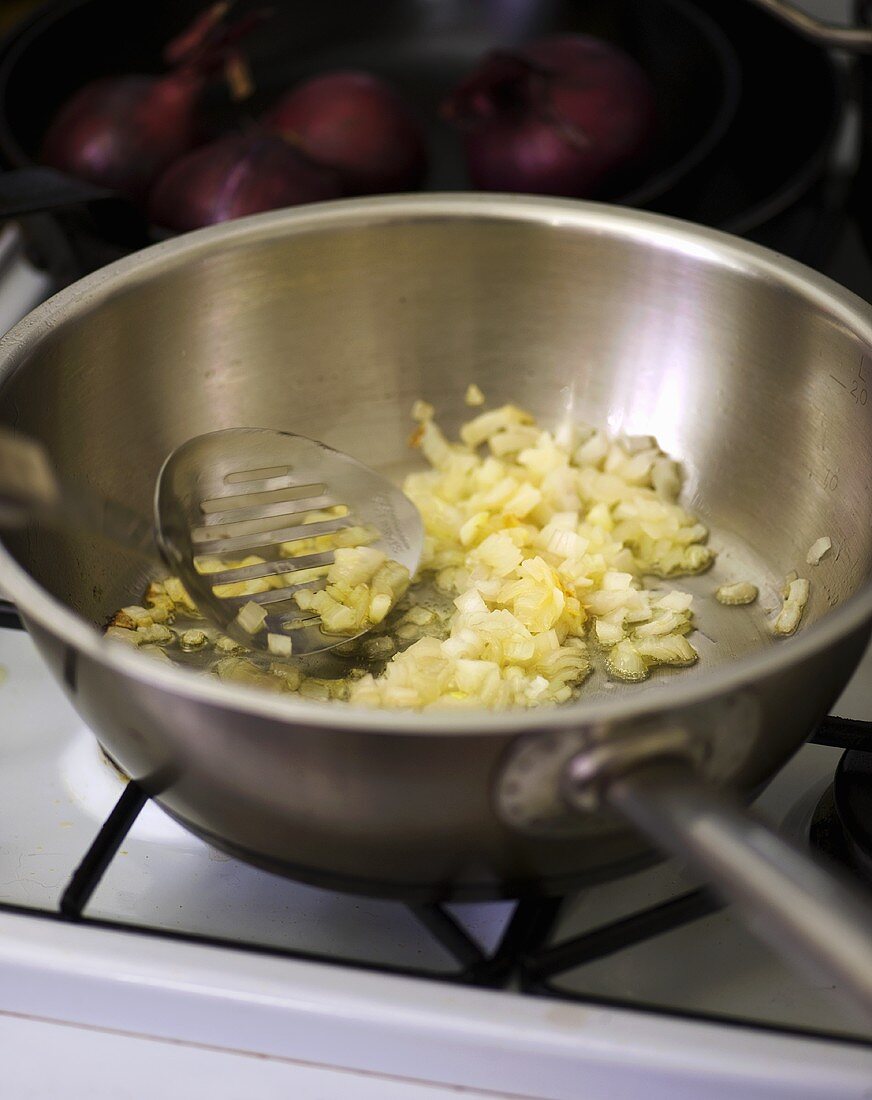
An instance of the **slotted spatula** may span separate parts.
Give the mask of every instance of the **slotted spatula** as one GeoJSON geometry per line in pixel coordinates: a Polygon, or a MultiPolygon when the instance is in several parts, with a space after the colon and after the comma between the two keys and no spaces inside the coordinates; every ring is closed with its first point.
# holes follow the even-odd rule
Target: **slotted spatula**
{"type": "Polygon", "coordinates": [[[245,645],[267,649],[269,634],[292,637],[293,656],[319,652],[348,641],[351,636],[324,633],[319,617],[300,610],[292,595],[302,587],[318,589],[324,578],[293,584],[293,573],[330,566],[334,550],[296,555],[286,544],[359,526],[373,529],[376,537],[369,544],[415,573],[421,553],[424,532],[418,510],[393,483],[349,456],[306,437],[268,429],[232,428],[197,436],[175,449],[164,462],[156,483],[153,524],[119,503],[61,482],[41,444],[18,433],[0,428],[0,523],[19,524],[30,517],[99,534],[134,551],[153,553],[155,546],[171,570],[176,573],[205,616],[245,645]],[[277,576],[287,576],[286,586],[248,595],[218,595],[214,590],[237,582],[277,576]],[[263,606],[267,616],[262,628],[252,635],[238,624],[237,615],[249,601],[263,606]],[[204,574],[195,567],[196,558],[214,558],[226,567],[204,574]],[[307,523],[314,513],[342,506],[344,513],[307,523]],[[264,562],[235,568],[233,564],[253,555],[264,562]]]}

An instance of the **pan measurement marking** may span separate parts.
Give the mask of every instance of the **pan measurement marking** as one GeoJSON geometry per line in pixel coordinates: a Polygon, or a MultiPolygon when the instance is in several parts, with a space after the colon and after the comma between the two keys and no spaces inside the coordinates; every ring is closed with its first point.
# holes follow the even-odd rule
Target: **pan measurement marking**
{"type": "Polygon", "coordinates": [[[831,379],[844,389],[847,389],[847,384],[840,379],[836,376],[830,372],[829,376],[831,379]]]}
{"type": "Polygon", "coordinates": [[[863,368],[866,361],[865,355],[863,355],[857,368],[856,375],[852,381],[850,393],[854,403],[865,407],[868,397],[868,380],[863,373],[863,368]]]}
{"type": "Polygon", "coordinates": [[[830,468],[826,468],[822,481],[824,488],[830,492],[835,491],[838,487],[839,481],[837,472],[830,468]]]}

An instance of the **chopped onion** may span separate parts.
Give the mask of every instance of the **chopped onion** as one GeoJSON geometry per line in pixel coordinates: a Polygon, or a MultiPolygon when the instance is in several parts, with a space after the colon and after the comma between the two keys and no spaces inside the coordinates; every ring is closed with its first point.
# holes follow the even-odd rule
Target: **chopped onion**
{"type": "Polygon", "coordinates": [[[798,578],[788,581],[786,595],[781,609],[772,627],[773,633],[780,636],[788,636],[793,634],[798,627],[809,596],[809,583],[807,579],[798,578]]]}
{"type": "Polygon", "coordinates": [[[475,383],[471,383],[468,387],[465,396],[465,403],[470,407],[480,406],[485,403],[485,397],[482,391],[475,383]]]}
{"type": "Polygon", "coordinates": [[[122,642],[135,647],[139,646],[145,641],[141,633],[135,629],[129,629],[114,625],[110,625],[105,632],[104,637],[122,642]]]}
{"type": "Polygon", "coordinates": [[[645,680],[649,675],[647,666],[637,648],[629,641],[625,640],[619,643],[610,650],[607,661],[607,669],[610,675],[619,679],[629,682],[639,682],[645,680]]]}
{"type": "Polygon", "coordinates": [[[758,595],[758,588],[750,582],[744,581],[719,586],[715,592],[715,597],[718,602],[724,605],[731,606],[747,605],[755,601],[758,595]]]}
{"type": "Polygon", "coordinates": [[[425,626],[433,622],[436,616],[433,611],[421,606],[413,606],[406,614],[404,618],[409,622],[418,626],[425,626]]]}
{"type": "Polygon", "coordinates": [[[693,664],[698,660],[698,653],[683,635],[673,634],[663,637],[649,638],[636,643],[637,652],[649,665],[658,664],[681,667],[693,664]]]}
{"type": "Polygon", "coordinates": [[[491,436],[503,429],[517,425],[532,424],[533,418],[527,413],[514,405],[505,405],[500,408],[486,412],[465,424],[461,429],[460,434],[463,443],[470,447],[474,447],[483,443],[491,436]]]}
{"type": "MultiPolygon", "coordinates": [[[[337,658],[382,664],[376,672],[354,667],[336,681],[306,676],[302,668],[274,661],[267,671],[228,638],[216,639],[217,675],[321,701],[347,700],[359,706],[425,709],[482,706],[494,709],[560,704],[573,697],[591,671],[588,639],[604,648],[609,676],[629,682],[644,681],[657,666],[687,667],[699,656],[685,636],[693,627],[692,595],[677,589],[645,587],[645,576],[698,572],[713,561],[705,527],[674,501],[681,483],[677,465],[660,452],[652,435],[613,440],[603,432],[571,423],[554,432],[541,429],[530,414],[511,404],[479,413],[461,428],[459,443],[446,438],[434,419],[433,406],[418,400],[411,411],[418,424],[412,442],[431,466],[406,478],[403,489],[422,515],[425,531],[421,570],[446,603],[423,607],[420,593],[398,608],[410,584],[409,572],[371,545],[375,536],[361,528],[289,543],[287,554],[332,552],[333,563],[292,580],[319,583],[293,592],[298,607],[320,616],[323,630],[355,639],[338,647],[337,658]],[[357,638],[374,625],[378,632],[357,638]]],[[[125,635],[163,599],[184,614],[197,614],[177,580],[169,577],[132,616],[122,612],[111,628],[125,635]]],[[[267,611],[251,600],[237,617],[250,634],[263,629],[267,611]]],[[[276,658],[292,655],[291,637],[270,634],[266,644],[276,658]]],[[[205,574],[234,564],[208,559],[199,563],[205,574]]],[[[467,396],[477,401],[480,391],[472,386],[467,396]]],[[[280,576],[268,582],[280,586],[288,582],[280,576]]],[[[310,518],[328,518],[325,510],[310,518]]]]}
{"type": "Polygon", "coordinates": [[[151,644],[165,644],[171,641],[173,636],[172,631],[167,627],[162,624],[154,623],[149,626],[142,626],[138,628],[138,632],[142,637],[144,643],[151,644]]]}
{"type": "Polygon", "coordinates": [[[187,592],[179,579],[175,577],[168,577],[164,583],[166,593],[172,600],[174,604],[189,613],[193,613],[197,611],[196,605],[187,592]]]}
{"type": "Polygon", "coordinates": [[[610,646],[621,642],[624,638],[624,630],[622,626],[618,624],[609,622],[601,618],[596,621],[595,627],[595,631],[597,639],[601,644],[610,646]]]}
{"type": "Polygon", "coordinates": [[[130,620],[138,627],[144,627],[153,625],[154,620],[150,611],[140,606],[129,606],[122,609],[119,615],[125,616],[130,620]]]}
{"type": "Polygon", "coordinates": [[[832,548],[832,542],[829,537],[825,536],[816,540],[809,549],[806,559],[807,564],[814,566],[818,565],[822,559],[832,548]]]}
{"type": "Polygon", "coordinates": [[[259,604],[253,601],[249,601],[241,608],[236,617],[236,621],[241,629],[252,635],[261,630],[267,617],[267,611],[259,604]]]}
{"type": "Polygon", "coordinates": [[[276,656],[285,657],[290,657],[292,653],[293,647],[292,638],[287,635],[283,635],[271,632],[267,634],[268,651],[276,656]]]}

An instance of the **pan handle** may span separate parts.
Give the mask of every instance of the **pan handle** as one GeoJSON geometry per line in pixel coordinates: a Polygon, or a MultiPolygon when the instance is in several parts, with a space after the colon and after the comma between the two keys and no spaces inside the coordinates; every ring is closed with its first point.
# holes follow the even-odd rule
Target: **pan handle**
{"type": "Polygon", "coordinates": [[[774,832],[731,797],[702,780],[688,758],[681,755],[635,760],[628,768],[609,775],[584,751],[570,760],[564,771],[564,797],[576,808],[590,809],[592,796],[625,817],[664,852],[677,857],[708,879],[748,922],[752,932],[799,969],[837,985],[872,1020],[872,895],[863,896],[858,890],[774,832]]]}
{"type": "Polygon", "coordinates": [[[834,26],[816,18],[799,9],[788,0],[753,0],[753,2],[779,19],[807,38],[825,47],[843,49],[858,53],[872,53],[872,29],[834,26]]]}

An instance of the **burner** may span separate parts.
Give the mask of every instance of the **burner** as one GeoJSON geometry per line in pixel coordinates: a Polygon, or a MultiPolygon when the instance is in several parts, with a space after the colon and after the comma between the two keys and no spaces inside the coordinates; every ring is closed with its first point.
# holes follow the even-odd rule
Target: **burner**
{"type": "Polygon", "coordinates": [[[810,827],[810,839],[812,846],[860,876],[872,886],[872,751],[850,750],[844,753],[838,763],[832,785],[825,791],[816,808],[810,827]]]}

